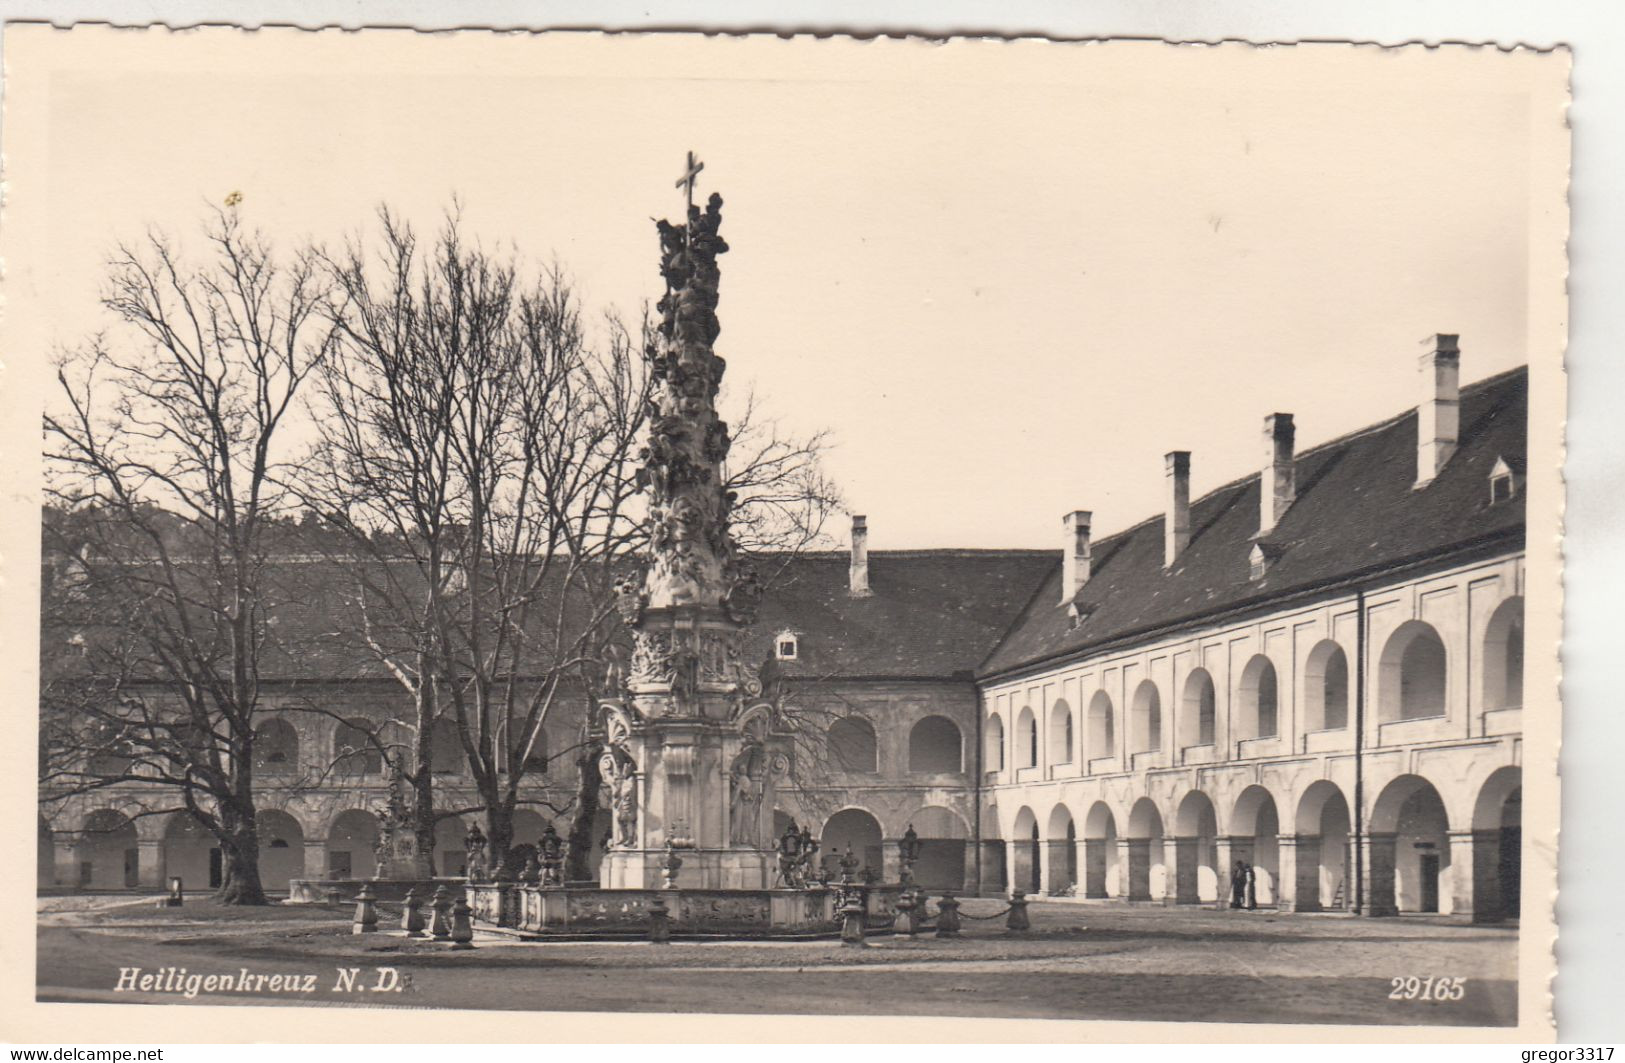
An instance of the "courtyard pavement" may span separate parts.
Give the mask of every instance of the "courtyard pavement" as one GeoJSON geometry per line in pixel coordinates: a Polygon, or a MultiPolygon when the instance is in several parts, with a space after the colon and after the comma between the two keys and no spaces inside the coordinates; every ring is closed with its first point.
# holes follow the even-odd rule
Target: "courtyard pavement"
{"type": "MultiPolygon", "coordinates": [[[[472,952],[406,939],[392,930],[399,908],[381,904],[380,934],[351,935],[349,909],[306,905],[230,910],[199,899],[180,909],[155,909],[153,898],[41,899],[36,992],[41,1001],[382,1006],[528,1010],[844,1014],[1138,1020],[1495,1026],[1516,1023],[1516,927],[1478,927],[1418,916],[1380,920],[1054,901],[1031,904],[1032,931],[1010,936],[1000,920],[968,919],[961,939],[871,937],[865,949],[843,948],[837,943],[521,943],[482,931],[472,952]],[[1462,979],[1458,1000],[1391,999],[1395,978],[1462,979]],[[193,975],[231,976],[212,992],[186,982],[193,975]],[[145,989],[130,983],[144,974],[156,977],[145,989]],[[349,985],[337,971],[359,969],[349,985]]],[[[972,899],[961,910],[971,917],[996,914],[1004,902],[972,899]]]]}

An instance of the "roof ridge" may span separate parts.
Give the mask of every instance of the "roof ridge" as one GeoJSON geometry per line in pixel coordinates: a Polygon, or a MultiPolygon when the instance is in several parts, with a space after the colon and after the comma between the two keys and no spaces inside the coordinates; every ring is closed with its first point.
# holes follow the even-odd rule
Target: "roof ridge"
{"type": "MultiPolygon", "coordinates": [[[[1410,406],[1387,418],[1347,432],[1294,454],[1294,464],[1321,452],[1392,428],[1417,413],[1418,406],[1410,406]]],[[[1192,510],[1198,505],[1226,491],[1244,487],[1261,478],[1262,469],[1244,475],[1212,488],[1189,503],[1192,510]]],[[[1527,374],[1528,366],[1523,365],[1497,373],[1461,387],[1460,394],[1464,398],[1470,393],[1477,393],[1519,374],[1527,374]]],[[[1157,512],[1109,535],[1093,541],[1092,550],[1164,519],[1165,513],[1157,512]]]]}

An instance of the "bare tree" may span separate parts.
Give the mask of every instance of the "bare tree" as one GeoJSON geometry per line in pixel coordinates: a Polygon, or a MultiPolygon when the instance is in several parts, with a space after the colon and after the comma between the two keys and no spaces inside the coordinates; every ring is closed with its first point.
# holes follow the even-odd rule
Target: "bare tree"
{"type": "Polygon", "coordinates": [[[339,294],[329,314],[341,342],[323,369],[317,417],[323,441],[303,480],[306,500],[328,527],[344,532],[352,560],[346,578],[368,654],[386,667],[413,700],[412,742],[394,761],[414,791],[420,846],[430,847],[435,817],[431,734],[439,720],[452,721],[485,816],[492,854],[506,855],[525,778],[545,766],[546,725],[562,704],[580,705],[583,681],[601,669],[609,634],[612,570],[638,536],[632,464],[645,412],[647,374],[625,325],[606,315],[598,342],[590,336],[571,285],[557,266],[526,278],[518,261],[464,241],[454,214],[426,248],[409,225],[383,210],[381,249],[370,255],[359,242],[327,260],[339,294]]]}
{"type": "Polygon", "coordinates": [[[64,666],[56,634],[76,646],[76,661],[46,687],[45,711],[64,755],[47,762],[47,790],[57,798],[139,781],[147,791],[163,788],[217,839],[223,855],[222,901],[262,904],[254,790],[254,745],[268,617],[275,594],[265,565],[291,501],[281,486],[284,426],[301,386],[330,348],[323,275],[308,253],[280,259],[260,235],[245,230],[235,209],[216,212],[206,229],[211,253],[195,267],[161,234],[117,251],[103,301],[120,327],[63,359],[56,376],[61,389],[44,419],[48,503],[57,518],[45,523],[47,546],[57,558],[71,558],[45,666],[64,666]]]}

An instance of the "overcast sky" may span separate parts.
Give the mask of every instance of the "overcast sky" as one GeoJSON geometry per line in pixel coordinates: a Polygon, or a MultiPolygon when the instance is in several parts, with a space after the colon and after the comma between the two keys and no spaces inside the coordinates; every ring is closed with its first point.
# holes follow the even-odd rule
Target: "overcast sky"
{"type": "Polygon", "coordinates": [[[455,193],[473,231],[567,266],[590,303],[634,310],[660,293],[653,217],[680,210],[673,183],[690,148],[706,161],[699,192],[725,195],[721,353],[733,388],[751,385],[797,430],[832,429],[831,471],[856,511],[868,514],[873,548],[1059,546],[1062,512],[1091,508],[1103,534],[1159,512],[1166,450],[1191,449],[1198,494],[1258,468],[1262,416],[1290,410],[1304,448],[1415,405],[1422,340],[1435,331],[1460,332],[1466,382],[1527,361],[1531,137],[1562,117],[1530,83],[1563,57],[1464,50],[1384,52],[1331,45],[1264,49],[1113,44],[840,42],[202,32],[28,37],[12,29],[7,111],[46,119],[50,138],[8,143],[12,354],[75,341],[97,326],[96,289],[111,244],[154,224],[191,239],[207,205],[240,191],[244,216],[286,242],[342,239],[384,201],[430,226],[455,193]]]}

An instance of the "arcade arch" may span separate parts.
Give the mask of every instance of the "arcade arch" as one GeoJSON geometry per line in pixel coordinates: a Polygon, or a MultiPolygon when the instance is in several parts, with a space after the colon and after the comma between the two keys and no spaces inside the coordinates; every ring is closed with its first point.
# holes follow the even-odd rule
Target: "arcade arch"
{"type": "Polygon", "coordinates": [[[1192,790],[1182,799],[1176,814],[1175,833],[1175,901],[1181,905],[1215,901],[1218,897],[1220,874],[1217,862],[1217,816],[1211,800],[1200,791],[1192,790]]]}
{"type": "Polygon", "coordinates": [[[874,727],[868,720],[858,716],[844,716],[832,721],[828,731],[828,746],[831,762],[836,769],[843,772],[863,774],[872,774],[878,772],[878,742],[874,727]]]}
{"type": "Polygon", "coordinates": [[[1011,841],[1012,859],[1010,871],[1010,882],[1013,887],[1029,893],[1039,893],[1042,889],[1040,848],[1041,842],[1039,825],[1035,815],[1029,807],[1023,806],[1016,814],[1011,841]]]}
{"type": "Polygon", "coordinates": [[[970,832],[964,820],[955,812],[942,806],[928,805],[916,810],[905,824],[914,828],[920,843],[920,853],[913,870],[914,880],[926,889],[964,889],[966,881],[966,857],[970,832]]]}
{"type": "Polygon", "coordinates": [[[1069,704],[1063,699],[1057,699],[1050,710],[1048,731],[1049,761],[1051,765],[1068,764],[1074,759],[1074,739],[1072,714],[1069,704]]]}
{"type": "Polygon", "coordinates": [[[1119,865],[1118,836],[1114,813],[1104,802],[1097,801],[1091,807],[1086,817],[1084,827],[1085,842],[1084,895],[1090,898],[1102,898],[1122,895],[1124,889],[1119,865]]]}
{"type": "Polygon", "coordinates": [[[1091,760],[1115,756],[1114,707],[1111,699],[1105,690],[1099,690],[1091,699],[1088,712],[1088,756],[1091,760]]]}
{"type": "Polygon", "coordinates": [[[1216,687],[1207,669],[1197,667],[1187,676],[1181,701],[1180,726],[1181,733],[1180,744],[1187,747],[1211,746],[1215,741],[1216,705],[1216,687]]]}
{"type": "Polygon", "coordinates": [[[1044,885],[1047,892],[1053,896],[1076,891],[1079,885],[1076,826],[1070,811],[1065,804],[1058,803],[1052,810],[1048,819],[1046,834],[1047,870],[1044,885]]]}
{"type": "Polygon", "coordinates": [[[1490,711],[1520,708],[1523,702],[1524,608],[1523,597],[1517,596],[1502,602],[1491,617],[1484,636],[1483,708],[1490,711]]]}
{"type": "Polygon", "coordinates": [[[1005,754],[1004,725],[1000,716],[995,713],[988,716],[985,733],[984,771],[1002,771],[1005,767],[1005,754]]]}
{"type": "Polygon", "coordinates": [[[1128,900],[1150,900],[1164,898],[1166,889],[1166,869],[1162,816],[1150,798],[1142,797],[1131,808],[1128,824],[1128,900]]]}
{"type": "Polygon", "coordinates": [[[1147,678],[1137,686],[1132,703],[1131,734],[1132,752],[1149,752],[1159,750],[1162,744],[1162,718],[1160,696],[1156,684],[1147,678]]]}
{"type": "Polygon", "coordinates": [[[1446,711],[1447,683],[1447,656],[1444,644],[1437,631],[1427,622],[1412,620],[1400,625],[1388,639],[1380,656],[1378,674],[1378,710],[1381,723],[1443,716],[1446,711]]]}
{"type": "Polygon", "coordinates": [[[1349,700],[1349,673],[1347,655],[1339,643],[1328,639],[1316,644],[1304,660],[1304,726],[1307,731],[1337,730],[1347,727],[1349,700]]]}
{"type": "Polygon", "coordinates": [[[909,739],[909,771],[925,773],[957,773],[962,771],[962,737],[959,728],[952,720],[940,715],[928,715],[917,721],[911,729],[909,739]]]}
{"type": "Polygon", "coordinates": [[[338,879],[370,878],[375,870],[378,827],[376,818],[372,813],[362,809],[348,809],[337,814],[329,828],[327,840],[327,877],[338,879]]]}
{"type": "Polygon", "coordinates": [[[838,860],[849,849],[858,860],[860,868],[866,867],[878,874],[883,868],[882,831],[878,819],[866,809],[853,807],[839,810],[827,820],[820,835],[821,858],[835,880],[840,876],[838,860]]]}
{"type": "Polygon", "coordinates": [[[1521,898],[1521,768],[1504,765],[1492,772],[1480,789],[1473,812],[1473,838],[1472,901],[1474,922],[1487,922],[1519,918],[1521,898]]]}
{"type": "Polygon", "coordinates": [[[1276,802],[1268,790],[1257,784],[1244,789],[1237,798],[1229,823],[1232,853],[1232,859],[1246,862],[1253,867],[1256,900],[1259,905],[1275,904],[1278,898],[1279,852],[1278,838],[1280,827],[1276,802]]]}
{"type": "Polygon", "coordinates": [[[263,889],[269,892],[282,893],[288,892],[290,879],[305,877],[304,829],[294,816],[281,809],[260,809],[256,815],[256,827],[259,845],[259,870],[263,889]]]}
{"type": "Polygon", "coordinates": [[[79,838],[75,845],[75,858],[78,864],[78,883],[81,887],[98,888],[132,888],[139,884],[139,847],[136,826],[127,815],[114,809],[99,809],[89,813],[83,822],[79,838]]]}
{"type": "Polygon", "coordinates": [[[1243,670],[1238,690],[1239,718],[1237,722],[1239,737],[1246,739],[1275,737],[1278,733],[1278,684],[1276,670],[1272,661],[1262,653],[1251,658],[1243,670]]]}
{"type": "Polygon", "coordinates": [[[299,750],[299,741],[297,732],[292,723],[280,717],[275,717],[265,721],[256,729],[254,739],[254,762],[257,775],[286,775],[298,772],[299,750]]]}
{"type": "Polygon", "coordinates": [[[1039,750],[1035,716],[1030,707],[1023,707],[1017,717],[1016,730],[1016,752],[1018,768],[1028,768],[1037,767],[1039,763],[1039,750]]]}
{"type": "Polygon", "coordinates": [[[1322,779],[1311,783],[1299,800],[1294,819],[1296,874],[1293,893],[1295,911],[1315,911],[1346,907],[1351,893],[1348,880],[1351,821],[1349,805],[1341,789],[1330,781],[1322,779]]]}
{"type": "Polygon", "coordinates": [[[1399,775],[1382,789],[1373,807],[1369,837],[1370,889],[1369,907],[1373,916],[1392,915],[1401,912],[1450,912],[1450,894],[1441,887],[1451,864],[1448,812],[1437,789],[1423,776],[1399,775]]]}

